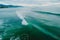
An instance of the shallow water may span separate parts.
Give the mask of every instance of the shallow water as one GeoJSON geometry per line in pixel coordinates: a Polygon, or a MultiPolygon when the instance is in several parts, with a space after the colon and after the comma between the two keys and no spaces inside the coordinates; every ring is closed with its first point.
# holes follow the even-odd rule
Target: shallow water
{"type": "Polygon", "coordinates": [[[54,6],[56,7],[50,6],[52,7],[48,6],[44,7],[40,6],[42,7],[29,7],[15,8],[10,8],[0,9],[0,39],[3,40],[60,40],[60,11],[57,10],[60,10],[59,7],[54,6]]]}

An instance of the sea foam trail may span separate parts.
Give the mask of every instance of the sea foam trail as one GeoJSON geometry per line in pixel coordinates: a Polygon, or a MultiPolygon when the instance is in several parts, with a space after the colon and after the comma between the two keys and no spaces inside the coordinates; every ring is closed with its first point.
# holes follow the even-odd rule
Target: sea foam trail
{"type": "Polygon", "coordinates": [[[17,13],[18,17],[22,20],[22,25],[28,25],[27,21],[23,18],[25,17],[19,13],[17,13]]]}
{"type": "Polygon", "coordinates": [[[22,20],[22,25],[28,25],[27,21],[25,20],[25,16],[27,13],[25,12],[30,10],[26,10],[29,8],[23,8],[21,9],[16,11],[17,16],[22,20]],[[19,11],[20,11],[20,12],[19,13],[19,11]]]}

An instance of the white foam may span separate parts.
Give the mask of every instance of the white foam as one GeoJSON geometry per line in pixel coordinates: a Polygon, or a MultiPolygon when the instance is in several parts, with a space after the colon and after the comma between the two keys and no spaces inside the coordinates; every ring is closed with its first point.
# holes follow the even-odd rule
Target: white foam
{"type": "Polygon", "coordinates": [[[28,25],[28,24],[24,19],[22,22],[22,25],[28,25]]]}
{"type": "Polygon", "coordinates": [[[21,24],[24,25],[28,25],[27,21],[23,18],[25,17],[23,13],[25,12],[20,12],[22,13],[17,12],[17,16],[22,20],[21,24]]]}

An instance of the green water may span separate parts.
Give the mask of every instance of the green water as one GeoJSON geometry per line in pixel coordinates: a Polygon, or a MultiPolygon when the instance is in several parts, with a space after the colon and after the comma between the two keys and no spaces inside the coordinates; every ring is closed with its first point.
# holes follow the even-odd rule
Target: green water
{"type": "MultiPolygon", "coordinates": [[[[25,8],[16,8],[4,9],[0,9],[0,39],[3,40],[60,40],[60,12],[59,11],[55,11],[53,7],[53,9],[52,11],[50,7],[50,9],[46,7],[46,11],[45,9],[44,11],[45,8],[43,7],[44,8],[37,7],[33,8],[27,7],[23,7],[25,8]],[[48,9],[49,9],[49,10],[48,11],[48,9]],[[24,22],[23,23],[23,21],[24,21],[24,22]]],[[[56,7],[56,9],[57,9],[57,8],[56,7]]],[[[58,8],[58,10],[59,10],[59,9],[58,8]]]]}

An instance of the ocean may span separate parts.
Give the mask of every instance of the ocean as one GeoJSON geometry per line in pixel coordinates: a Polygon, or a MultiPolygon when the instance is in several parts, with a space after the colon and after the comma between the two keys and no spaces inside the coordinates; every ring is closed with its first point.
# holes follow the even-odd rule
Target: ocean
{"type": "Polygon", "coordinates": [[[58,6],[57,6],[53,5],[55,6],[47,6],[33,7],[26,7],[12,8],[1,8],[0,11],[0,40],[60,40],[60,7],[58,6]]]}

